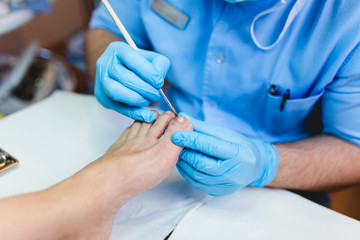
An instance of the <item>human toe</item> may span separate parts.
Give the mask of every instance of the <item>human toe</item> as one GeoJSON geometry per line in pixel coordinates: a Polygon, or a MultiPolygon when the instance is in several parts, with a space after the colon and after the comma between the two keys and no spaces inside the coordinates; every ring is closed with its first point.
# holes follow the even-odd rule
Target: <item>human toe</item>
{"type": "Polygon", "coordinates": [[[187,131],[191,131],[193,130],[193,126],[190,120],[183,116],[180,116],[171,121],[165,133],[162,137],[163,138],[169,139],[171,142],[171,135],[177,131],[181,131],[183,130],[187,131]]]}
{"type": "Polygon", "coordinates": [[[149,131],[149,136],[155,138],[159,138],[162,136],[172,120],[173,120],[175,116],[172,112],[168,111],[163,113],[162,113],[154,123],[149,131]]]}
{"type": "MultiPolygon", "coordinates": [[[[147,135],[153,124],[156,120],[155,121],[147,123],[148,122],[142,122],[139,130],[137,134],[138,137],[145,137],[147,135]]],[[[157,120],[159,118],[159,114],[158,112],[154,110],[153,112],[155,113],[156,117],[157,120]]]]}

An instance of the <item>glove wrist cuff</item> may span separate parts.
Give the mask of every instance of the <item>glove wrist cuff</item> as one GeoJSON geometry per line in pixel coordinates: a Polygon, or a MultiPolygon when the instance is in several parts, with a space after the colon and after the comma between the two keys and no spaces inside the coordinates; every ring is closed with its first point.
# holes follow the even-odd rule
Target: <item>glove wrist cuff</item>
{"type": "Polygon", "coordinates": [[[269,184],[274,178],[276,174],[278,167],[279,158],[278,153],[276,149],[271,143],[266,142],[262,142],[258,144],[261,154],[261,158],[263,161],[263,171],[259,178],[252,183],[251,186],[256,187],[263,187],[269,184]]]}

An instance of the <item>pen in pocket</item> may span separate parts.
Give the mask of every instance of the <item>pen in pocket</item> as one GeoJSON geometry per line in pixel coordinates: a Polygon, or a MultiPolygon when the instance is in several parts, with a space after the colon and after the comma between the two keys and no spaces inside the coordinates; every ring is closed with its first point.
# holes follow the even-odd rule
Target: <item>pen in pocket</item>
{"type": "Polygon", "coordinates": [[[276,85],[272,84],[274,85],[271,85],[269,89],[269,93],[274,96],[277,96],[278,94],[277,90],[276,85]]]}
{"type": "Polygon", "coordinates": [[[282,98],[280,109],[280,111],[283,111],[284,108],[287,100],[290,98],[290,89],[287,89],[282,98]]]}

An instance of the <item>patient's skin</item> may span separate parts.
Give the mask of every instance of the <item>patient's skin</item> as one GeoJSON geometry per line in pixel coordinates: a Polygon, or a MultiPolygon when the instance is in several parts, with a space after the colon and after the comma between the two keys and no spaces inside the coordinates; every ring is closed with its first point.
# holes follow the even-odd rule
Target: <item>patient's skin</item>
{"type": "Polygon", "coordinates": [[[0,224],[2,228],[1,239],[108,239],[110,235],[113,221],[120,207],[133,197],[155,186],[168,177],[175,166],[182,148],[173,144],[170,137],[175,131],[184,130],[192,130],[192,125],[190,121],[182,117],[175,119],[173,113],[167,112],[159,116],[155,122],[151,123],[134,122],[108,150],[105,155],[92,163],[68,179],[48,189],[43,191],[0,200],[0,224]]]}

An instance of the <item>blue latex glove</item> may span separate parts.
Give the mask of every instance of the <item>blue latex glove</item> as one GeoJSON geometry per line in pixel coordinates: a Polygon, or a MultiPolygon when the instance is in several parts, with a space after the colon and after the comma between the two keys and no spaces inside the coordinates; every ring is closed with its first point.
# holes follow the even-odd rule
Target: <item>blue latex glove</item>
{"type": "Polygon", "coordinates": [[[149,105],[151,101],[160,101],[162,98],[158,90],[164,83],[164,79],[170,66],[170,61],[165,56],[149,51],[142,50],[138,51],[134,49],[124,42],[113,42],[107,48],[97,62],[96,67],[95,95],[98,100],[104,107],[112,109],[133,119],[141,121],[150,122],[156,119],[155,112],[141,108],[149,105]]]}
{"type": "Polygon", "coordinates": [[[172,136],[172,140],[175,144],[185,147],[180,155],[177,167],[182,176],[191,184],[201,190],[213,196],[221,196],[233,193],[235,191],[249,185],[256,187],[262,187],[270,183],[275,176],[278,166],[278,153],[274,146],[268,142],[253,140],[231,130],[208,124],[202,121],[196,120],[185,114],[180,113],[193,122],[194,131],[181,131],[175,132],[172,136]]]}

